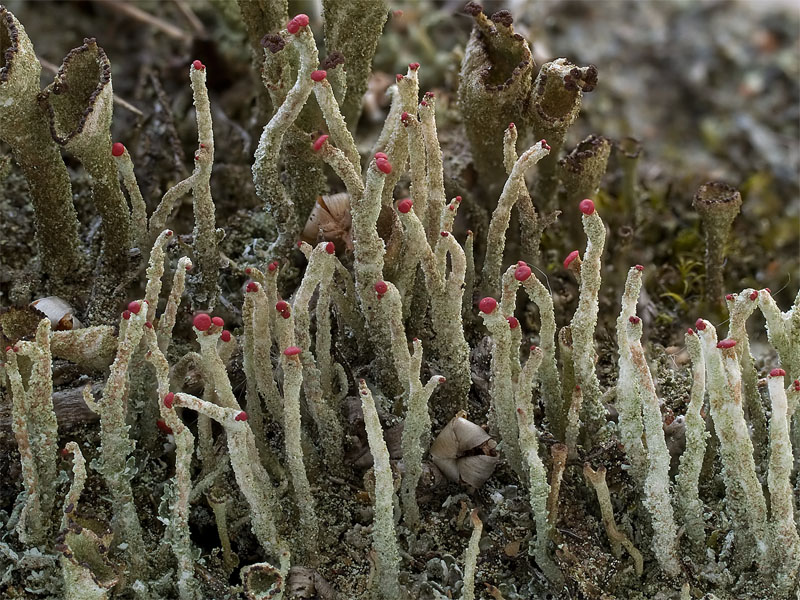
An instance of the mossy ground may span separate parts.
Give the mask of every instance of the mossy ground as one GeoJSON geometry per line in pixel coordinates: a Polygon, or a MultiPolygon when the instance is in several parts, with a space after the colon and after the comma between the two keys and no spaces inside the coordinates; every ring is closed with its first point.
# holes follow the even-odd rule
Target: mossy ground
{"type": "MultiPolygon", "coordinates": [[[[591,132],[616,139],[629,134],[642,139],[645,154],[639,164],[642,222],[636,225],[619,200],[621,172],[613,157],[596,203],[609,228],[597,338],[601,381],[606,387],[617,379],[614,327],[625,270],[634,263],[646,264],[645,330],[665,412],[684,413],[689,383],[682,333],[700,314],[721,323],[726,316],[703,303],[703,239],[690,201],[699,184],[715,178],[740,188],[745,201],[731,237],[725,275],[729,290],[770,287],[780,306],[790,305],[800,278],[798,182],[798,11],[778,4],[757,11],[754,3],[531,2],[515,15],[515,26],[532,42],[537,62],[560,56],[600,68],[598,89],[586,95],[581,116],[569,135],[568,149],[591,132]],[[619,234],[624,226],[634,227],[632,237],[619,234]]],[[[218,225],[227,231],[221,250],[230,261],[222,276],[222,316],[235,327],[240,323],[242,265],[258,263],[274,232],[254,193],[249,167],[262,124],[255,119],[260,84],[251,73],[249,50],[240,26],[205,3],[191,4],[206,28],[206,39],[175,40],[95,2],[8,2],[26,28],[40,56],[54,64],[86,36],[95,36],[111,58],[115,93],[140,108],[143,117],[116,106],[112,135],[130,149],[149,210],[169,186],[186,175],[196,138],[186,64],[197,57],[208,65],[217,155],[212,182],[218,225]]],[[[457,597],[458,572],[470,530],[461,499],[481,508],[486,525],[478,567],[478,585],[495,584],[507,598],[555,598],[525,550],[532,526],[525,493],[508,467],[501,467],[482,489],[470,495],[453,484],[426,494],[423,533],[414,536],[401,528],[404,570],[419,574],[409,586],[422,598],[457,597]]],[[[621,528],[645,522],[618,443],[589,448],[566,471],[558,531],[565,544],[557,559],[567,575],[571,598],[676,598],[677,582],[664,580],[650,559],[642,582],[636,579],[627,556],[618,561],[609,552],[593,492],[585,486],[579,467],[584,459],[609,466],[608,480],[621,528]]],[[[431,11],[404,5],[404,17],[390,17],[376,57],[375,93],[359,126],[357,140],[366,153],[381,126],[382,83],[412,60],[422,62],[421,90],[436,90],[447,183],[475,176],[468,164],[454,96],[461,52],[471,24],[452,3],[431,11]]],[[[316,568],[346,598],[362,596],[369,573],[371,506],[360,471],[349,467],[334,477],[312,467],[311,474],[324,536],[316,568]]],[[[36,275],[31,210],[17,166],[7,167],[0,188],[0,307],[24,304],[43,294],[36,275]]],[[[568,251],[585,246],[572,207],[560,207],[564,215],[545,235],[541,268],[554,295],[558,324],[566,324],[577,301],[577,287],[559,265],[568,251]]],[[[170,454],[144,462],[143,453],[135,493],[150,547],[156,548],[164,526],[156,519],[163,485],[170,474],[170,454]]],[[[198,573],[208,598],[227,598],[213,518],[202,501],[192,511],[193,538],[205,560],[198,573]]],[[[45,598],[56,581],[52,563],[14,573],[0,584],[3,598],[45,598]]],[[[11,436],[0,432],[0,511],[10,512],[21,485],[18,458],[11,436]]],[[[86,246],[97,253],[97,216],[90,204],[87,179],[78,165],[67,157],[86,246]]],[[[726,556],[721,484],[711,477],[700,491],[708,509],[711,549],[726,556]]],[[[242,502],[234,502],[228,515],[241,565],[260,559],[242,502]]],[[[111,509],[103,483],[91,469],[80,512],[100,524],[108,523],[111,509]]],[[[716,591],[733,575],[686,565],[687,576],[697,590],[716,591]]],[[[90,461],[99,445],[97,426],[92,422],[63,431],[63,440],[80,439],[90,461]]],[[[191,32],[173,4],[149,1],[137,5],[191,32]]],[[[86,379],[74,369],[56,363],[58,390],[83,385],[86,379]]],[[[488,396],[477,384],[470,399],[470,416],[484,423],[488,396]]],[[[170,225],[180,236],[191,233],[191,203],[182,206],[170,225]]],[[[760,325],[754,322],[754,351],[761,367],[766,360],[760,325]]],[[[631,534],[648,559],[649,531],[640,525],[631,534]]],[[[494,200],[474,194],[471,212],[491,211],[494,200]]],[[[346,355],[353,373],[369,370],[361,356],[346,355]]],[[[242,393],[241,361],[234,360],[232,377],[237,393],[242,393]]],[[[188,349],[190,328],[177,327],[178,349],[188,349]]],[[[735,592],[737,598],[762,598],[764,591],[752,587],[735,592]]],[[[474,364],[477,376],[485,378],[488,364],[477,351],[474,364]]],[[[535,332],[536,315],[524,308],[523,327],[535,332]]],[[[281,453],[281,432],[274,426],[270,443],[281,453]]],[[[473,348],[484,333],[475,327],[470,333],[473,348]]],[[[470,223],[459,222],[455,233],[461,240],[470,223]]],[[[291,13],[309,9],[301,2],[291,2],[291,13]]],[[[505,256],[514,257],[516,243],[512,235],[505,256]]],[[[284,506],[287,518],[294,511],[287,495],[284,506]]],[[[487,13],[505,6],[487,3],[487,13]]],[[[173,260],[186,248],[172,249],[173,260]]],[[[342,186],[332,178],[332,193],[342,186]]]]}

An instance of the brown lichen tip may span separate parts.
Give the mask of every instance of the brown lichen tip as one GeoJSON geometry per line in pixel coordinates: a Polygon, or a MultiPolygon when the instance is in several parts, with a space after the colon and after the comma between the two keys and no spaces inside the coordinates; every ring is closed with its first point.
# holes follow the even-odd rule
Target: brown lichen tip
{"type": "Polygon", "coordinates": [[[286,42],[280,34],[270,33],[272,34],[267,34],[262,38],[260,42],[263,47],[267,49],[273,54],[274,54],[282,50],[286,46],[286,42]]]}
{"type": "Polygon", "coordinates": [[[610,141],[602,136],[590,135],[578,144],[569,154],[559,161],[559,165],[573,173],[579,173],[583,171],[587,162],[594,158],[603,159],[603,155],[608,153],[610,149],[610,141]]]}
{"type": "Polygon", "coordinates": [[[581,68],[577,67],[572,68],[568,74],[563,78],[565,88],[569,90],[575,91],[579,89],[585,92],[591,92],[596,87],[598,79],[598,71],[595,65],[591,64],[586,67],[581,68]]]}
{"type": "Polygon", "coordinates": [[[464,7],[463,11],[467,14],[474,17],[482,13],[484,8],[478,3],[473,1],[469,1],[464,7]]]}
{"type": "Polygon", "coordinates": [[[710,215],[723,215],[727,214],[734,217],[738,214],[742,201],[741,195],[737,189],[726,183],[717,181],[713,181],[704,184],[699,188],[693,199],[693,206],[701,216],[710,215]]]}
{"type": "Polygon", "coordinates": [[[3,52],[3,56],[4,60],[2,68],[0,68],[0,84],[7,81],[13,67],[15,54],[19,51],[19,33],[13,15],[4,6],[0,6],[0,19],[2,19],[5,30],[2,40],[0,48],[3,52]]]}
{"type": "Polygon", "coordinates": [[[339,51],[335,50],[330,53],[320,64],[320,68],[326,70],[331,70],[336,68],[337,66],[345,63],[345,58],[343,54],[339,51]]]}
{"type": "Polygon", "coordinates": [[[65,57],[55,77],[54,82],[39,94],[38,100],[48,119],[52,137],[58,144],[65,145],[76,136],[82,133],[92,113],[96,111],[98,100],[106,87],[111,83],[111,65],[106,53],[96,42],[95,38],[85,38],[82,46],[73,49],[65,57]]]}
{"type": "Polygon", "coordinates": [[[490,20],[496,24],[499,24],[510,28],[513,23],[513,17],[508,10],[501,10],[496,12],[491,15],[490,20]]]}

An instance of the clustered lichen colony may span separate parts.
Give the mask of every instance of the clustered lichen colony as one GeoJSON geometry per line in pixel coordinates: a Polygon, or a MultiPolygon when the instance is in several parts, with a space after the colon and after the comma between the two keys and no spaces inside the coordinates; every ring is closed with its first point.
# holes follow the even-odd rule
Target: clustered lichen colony
{"type": "MultiPolygon", "coordinates": [[[[768,290],[747,290],[725,297],[731,320],[727,339],[719,340],[713,324],[701,319],[686,334],[693,375],[691,402],[685,416],[686,445],[674,485],[656,386],[641,342],[642,320],[636,315],[644,267],[630,266],[618,321],[619,382],[604,390],[597,375],[595,342],[606,228],[593,200],[611,150],[608,141],[593,137],[562,161],[557,160],[584,93],[597,85],[597,70],[560,59],[534,70],[530,51],[505,11],[488,18],[475,3],[467,4],[476,24],[465,54],[459,97],[476,169],[500,195],[485,234],[482,270],[471,231],[462,246],[453,232],[462,197],[447,199],[433,93],[419,94],[418,62],[396,78],[386,123],[364,165],[343,113],[353,112],[347,59],[320,61],[307,15],[280,15],[285,28],[263,36],[262,74],[275,112],[262,132],[253,166],[254,188],[279,229],[265,268],[246,268],[241,333],[234,337],[220,318],[198,311],[192,325],[200,351],[175,356],[171,348],[188,275],[196,272],[191,305],[212,310],[217,302],[220,257],[210,185],[214,147],[205,65],[195,60],[189,70],[197,115],[198,143],[193,174],[170,189],[148,220],[129,153],[111,140],[112,91],[109,60],[93,39],[69,53],[53,85],[39,92],[39,64],[23,27],[3,8],[4,65],[0,82],[0,134],[28,179],[36,214],[39,253],[52,292],[73,295],[83,263],[67,171],[56,144],[78,158],[91,177],[94,202],[102,216],[104,242],[90,301],[89,327],[54,333],[44,317],[31,340],[11,340],[3,366],[25,489],[6,521],[18,550],[35,547],[60,556],[64,598],[155,597],[202,598],[208,594],[196,574],[197,554],[190,530],[190,504],[203,492],[212,506],[227,575],[236,567],[220,490],[233,481],[245,502],[262,561],[246,565],[228,594],[280,599],[291,585],[290,567],[313,564],[325,538],[310,463],[342,475],[345,443],[342,403],[355,388],[373,465],[365,484],[374,507],[370,572],[359,588],[364,596],[391,600],[414,595],[414,567],[401,560],[400,532],[424,532],[427,520],[417,501],[420,483],[429,471],[478,488],[502,458],[527,492],[534,521],[529,553],[554,594],[573,584],[565,558],[571,543],[558,531],[559,489],[568,461],[613,438],[623,443],[642,508],[631,527],[652,531],[651,541],[638,547],[614,519],[604,467],[585,464],[583,472],[595,491],[613,555],[629,554],[635,578],[646,576],[688,599],[699,589],[725,597],[735,586],[691,575],[709,563],[699,482],[710,434],[702,413],[709,411],[722,471],[738,585],[780,598],[797,593],[800,553],[793,484],[800,445],[800,351],[800,297],[782,314],[768,290]],[[85,389],[84,402],[100,416],[101,457],[94,467],[112,498],[111,534],[81,524],[81,496],[87,473],[79,443],[66,445],[74,476],[59,511],[58,446],[51,366],[53,356],[90,368],[99,362],[110,369],[99,400],[85,389]],[[348,248],[336,248],[341,239],[297,242],[302,230],[295,189],[282,176],[282,150],[292,135],[302,140],[309,157],[327,163],[349,194],[348,248]],[[533,272],[543,231],[558,216],[533,207],[552,207],[562,183],[565,211],[579,212],[588,245],[563,263],[579,281],[578,305],[569,325],[558,328],[551,293],[533,272]],[[137,423],[159,419],[174,441],[174,471],[164,492],[163,516],[171,557],[150,547],[135,500],[137,423]],[[468,334],[477,326],[473,295],[481,298],[476,310],[491,339],[489,429],[500,445],[464,418],[473,369],[468,334]],[[169,296],[162,299],[169,217],[175,202],[191,191],[194,211],[193,256],[178,259],[169,296]],[[759,308],[781,365],[768,371],[765,411],[744,322],[759,308]],[[131,247],[147,253],[146,292],[116,320],[131,247]],[[354,379],[335,358],[336,335],[375,353],[354,379]],[[514,315],[520,286],[539,312],[538,346],[523,344],[523,329],[514,315]],[[279,297],[279,279],[296,244],[308,261],[290,300],[279,297]],[[379,412],[403,417],[402,470],[392,463],[379,412]],[[313,92],[328,133],[307,138],[298,124],[313,92]],[[522,261],[504,253],[513,208],[520,217],[522,261]],[[231,357],[240,351],[245,378],[244,411],[231,381],[231,357]],[[184,392],[182,374],[194,366],[203,374],[202,397],[184,392]],[[453,419],[431,445],[431,412],[453,419]],[[270,444],[265,432],[272,421],[282,429],[283,449],[270,444]],[[557,441],[548,460],[538,438],[544,429],[557,441]],[[613,398],[619,422],[609,422],[606,404],[613,398]],[[518,156],[518,137],[537,141],[518,156]],[[536,168],[536,183],[529,193],[525,175],[536,168]],[[395,198],[395,190],[406,186],[410,198],[395,198]]],[[[742,199],[723,184],[708,184],[694,200],[706,226],[710,288],[721,286],[724,241],[742,199]]],[[[474,599],[480,572],[481,518],[475,505],[460,597],[474,599]]],[[[482,580],[498,598],[501,581],[482,580]]],[[[386,17],[384,5],[362,9],[386,17]]]]}

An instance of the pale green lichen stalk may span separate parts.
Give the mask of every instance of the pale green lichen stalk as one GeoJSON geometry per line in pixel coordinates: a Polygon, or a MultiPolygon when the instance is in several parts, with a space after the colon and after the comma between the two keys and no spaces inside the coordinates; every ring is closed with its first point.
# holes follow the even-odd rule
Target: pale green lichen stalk
{"type": "Polygon", "coordinates": [[[400,597],[399,570],[400,563],[394,522],[393,479],[388,452],[372,394],[365,382],[361,379],[359,386],[365,424],[371,452],[374,459],[375,487],[375,521],[373,527],[374,546],[376,554],[375,597],[384,600],[393,600],[400,597]]]}

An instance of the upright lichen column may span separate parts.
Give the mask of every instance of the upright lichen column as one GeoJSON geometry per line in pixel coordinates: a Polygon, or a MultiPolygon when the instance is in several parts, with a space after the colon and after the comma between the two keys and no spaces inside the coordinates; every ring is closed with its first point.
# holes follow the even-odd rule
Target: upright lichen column
{"type": "Polygon", "coordinates": [[[39,101],[48,118],[53,139],[63,146],[79,160],[91,177],[93,203],[102,219],[103,245],[100,276],[94,285],[89,319],[96,322],[109,322],[116,310],[119,284],[128,270],[130,242],[130,212],[119,182],[118,170],[113,156],[110,130],[113,108],[113,97],[110,62],[105,52],[93,39],[84,39],[84,44],[70,51],[65,58],[53,82],[39,95],[39,101]]]}
{"type": "Polygon", "coordinates": [[[548,209],[551,205],[558,186],[557,164],[560,151],[565,141],[567,132],[579,114],[583,92],[591,92],[597,83],[598,69],[593,65],[581,68],[563,58],[543,64],[533,85],[529,103],[529,117],[535,137],[546,139],[553,149],[551,154],[540,165],[535,188],[535,197],[548,209]]]}
{"type": "Polygon", "coordinates": [[[367,84],[376,47],[390,8],[385,0],[326,0],[323,5],[325,28],[325,46],[328,53],[338,52],[343,55],[346,69],[346,91],[341,108],[346,121],[350,124],[350,129],[354,131],[361,113],[363,97],[367,89],[367,84]]]}
{"type": "Polygon", "coordinates": [[[694,197],[693,204],[702,221],[706,247],[705,259],[706,277],[705,297],[707,301],[717,304],[722,303],[723,279],[723,265],[726,254],[728,237],[733,221],[739,213],[742,202],[741,194],[730,185],[720,182],[710,182],[701,186],[694,197]]]}
{"type": "Polygon", "coordinates": [[[473,157],[473,162],[480,175],[480,181],[486,190],[494,193],[502,184],[503,170],[503,132],[510,121],[514,121],[525,131],[524,115],[531,90],[534,62],[528,42],[519,34],[514,32],[512,17],[508,11],[499,11],[488,17],[477,2],[469,2],[464,9],[475,21],[469,41],[465,49],[459,81],[458,99],[473,157]]]}
{"type": "Polygon", "coordinates": [[[601,391],[595,368],[596,351],[594,345],[594,337],[599,309],[598,299],[601,282],[600,269],[606,234],[604,225],[591,200],[586,199],[580,202],[579,207],[582,213],[583,226],[588,242],[580,269],[580,281],[579,302],[570,325],[573,343],[573,353],[575,380],[581,387],[584,399],[582,415],[588,427],[588,434],[593,434],[606,423],[605,409],[600,400],[601,391]]]}
{"type": "Polygon", "coordinates": [[[716,331],[709,321],[698,319],[696,323],[697,332],[702,342],[706,373],[706,386],[716,433],[719,438],[723,480],[726,488],[726,505],[731,513],[734,533],[741,542],[736,544],[743,559],[756,561],[763,566],[766,549],[765,541],[767,510],[762,488],[757,476],[748,426],[744,416],[742,404],[741,375],[732,340],[717,341],[716,331]]]}
{"type": "Polygon", "coordinates": [[[69,175],[58,148],[50,134],[45,116],[38,105],[36,97],[40,90],[41,66],[24,29],[11,12],[0,5],[0,139],[11,147],[15,161],[19,164],[30,187],[30,196],[33,204],[38,248],[43,272],[50,275],[55,291],[60,284],[72,280],[78,273],[83,263],[78,234],[78,220],[73,204],[69,175]]]}
{"type": "Polygon", "coordinates": [[[793,464],[792,447],[789,435],[788,404],[784,383],[785,371],[779,367],[770,371],[767,382],[771,401],[772,411],[770,422],[770,455],[767,481],[770,495],[770,506],[771,560],[774,570],[775,584],[780,594],[787,594],[796,584],[800,562],[800,538],[795,521],[794,495],[791,483],[791,476],[793,464]]]}

